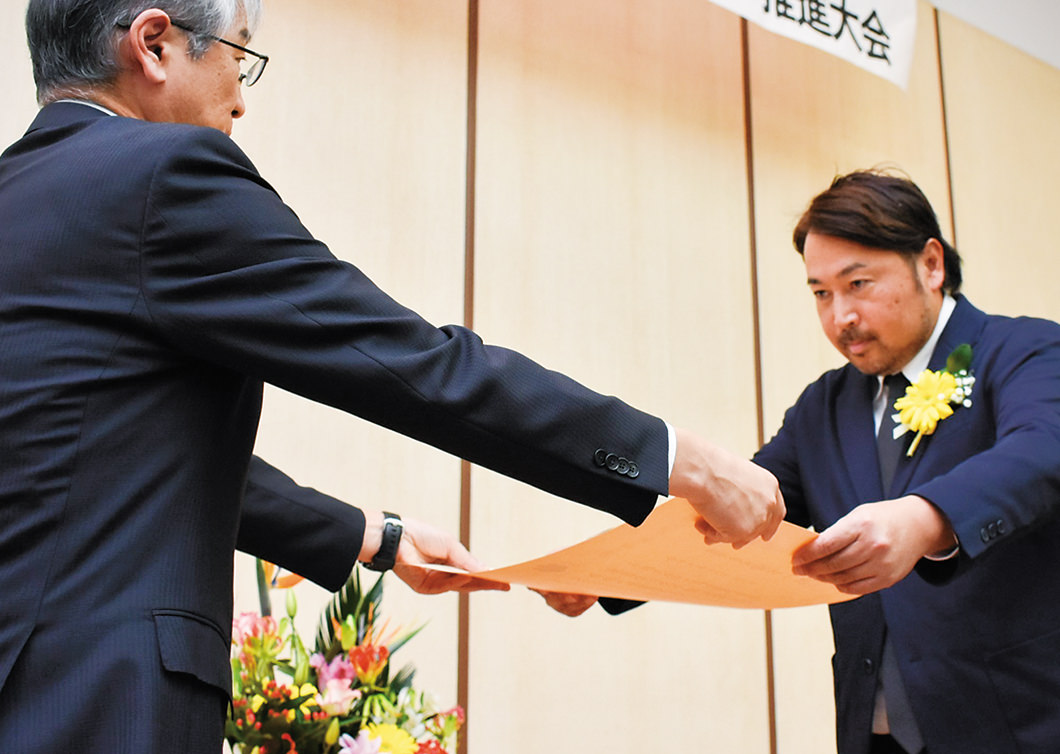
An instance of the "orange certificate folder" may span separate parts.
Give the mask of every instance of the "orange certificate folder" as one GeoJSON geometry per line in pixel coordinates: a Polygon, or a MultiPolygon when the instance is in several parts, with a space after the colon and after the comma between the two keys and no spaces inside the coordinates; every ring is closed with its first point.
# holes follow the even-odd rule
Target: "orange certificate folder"
{"type": "Polygon", "coordinates": [[[769,609],[846,601],[854,597],[839,592],[834,586],[792,573],[790,561],[795,550],[818,535],[785,521],[768,543],[759,539],[738,550],[727,544],[706,545],[695,525],[698,516],[687,501],[676,497],[660,505],[640,527],[623,525],[549,555],[512,566],[476,573],[478,577],[505,583],[523,585],[540,590],[642,600],[661,601],[744,608],[769,609]]]}

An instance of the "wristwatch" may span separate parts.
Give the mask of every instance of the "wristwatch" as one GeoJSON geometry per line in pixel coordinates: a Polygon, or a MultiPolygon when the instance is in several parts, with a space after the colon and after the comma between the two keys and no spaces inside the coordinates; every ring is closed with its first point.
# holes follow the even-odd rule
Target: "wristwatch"
{"type": "Polygon", "coordinates": [[[403,525],[399,515],[384,511],[384,521],[380,548],[370,562],[365,565],[369,569],[382,572],[392,569],[395,564],[396,557],[403,532],[403,525]]]}

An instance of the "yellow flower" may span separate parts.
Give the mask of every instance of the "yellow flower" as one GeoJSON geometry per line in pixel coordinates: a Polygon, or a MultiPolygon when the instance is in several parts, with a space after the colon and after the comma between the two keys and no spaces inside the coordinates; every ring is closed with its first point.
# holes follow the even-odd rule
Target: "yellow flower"
{"type": "MultiPolygon", "coordinates": [[[[308,718],[318,706],[316,700],[318,690],[313,684],[305,683],[299,687],[295,686],[285,686],[284,690],[287,697],[292,700],[302,697],[307,697],[300,703],[299,707],[304,717],[308,718]]],[[[285,719],[289,722],[295,721],[296,716],[296,711],[293,709],[289,709],[284,713],[285,719]]]]}
{"type": "Polygon", "coordinates": [[[308,683],[304,683],[297,690],[291,686],[291,698],[308,697],[300,704],[300,708],[304,716],[309,716],[315,707],[317,707],[316,698],[319,692],[315,685],[308,683]]]}
{"type": "Polygon", "coordinates": [[[922,436],[933,434],[937,428],[938,422],[952,415],[953,411],[950,405],[958,386],[955,376],[949,372],[924,370],[915,383],[906,388],[906,394],[895,401],[894,407],[899,413],[899,423],[918,433],[906,455],[912,456],[922,436]]]}
{"type": "Polygon", "coordinates": [[[370,738],[381,739],[380,754],[415,754],[419,746],[415,739],[404,730],[392,724],[383,724],[371,723],[366,727],[370,738]]]}

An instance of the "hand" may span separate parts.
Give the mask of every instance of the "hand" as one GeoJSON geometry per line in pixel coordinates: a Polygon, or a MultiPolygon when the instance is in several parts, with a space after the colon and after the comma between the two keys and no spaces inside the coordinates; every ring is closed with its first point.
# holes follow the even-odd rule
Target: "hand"
{"type": "MultiPolygon", "coordinates": [[[[463,546],[455,537],[429,524],[408,518],[402,518],[404,530],[395,559],[394,573],[416,592],[427,594],[434,594],[449,591],[510,590],[507,584],[476,578],[469,573],[428,570],[417,566],[425,564],[443,564],[471,572],[486,570],[463,546]]],[[[359,559],[364,562],[370,561],[380,546],[383,516],[381,511],[365,511],[366,531],[359,559]]]]}
{"type": "Polygon", "coordinates": [[[594,596],[543,591],[536,589],[531,589],[543,597],[548,605],[558,612],[569,617],[576,617],[582,614],[596,603],[598,598],[594,596]]]}
{"type": "Polygon", "coordinates": [[[793,572],[833,584],[842,592],[852,594],[865,594],[891,586],[905,577],[922,557],[952,548],[956,543],[956,538],[949,523],[941,511],[921,496],[911,495],[901,498],[860,505],[823,532],[813,541],[798,549],[793,556],[793,572]]]}
{"type": "Polygon", "coordinates": [[[785,507],[778,483],[770,472],[695,435],[676,428],[677,444],[674,466],[670,479],[670,494],[687,499],[703,519],[696,524],[707,543],[729,542],[738,548],[759,537],[767,540],[773,536],[783,519],[785,507]]]}

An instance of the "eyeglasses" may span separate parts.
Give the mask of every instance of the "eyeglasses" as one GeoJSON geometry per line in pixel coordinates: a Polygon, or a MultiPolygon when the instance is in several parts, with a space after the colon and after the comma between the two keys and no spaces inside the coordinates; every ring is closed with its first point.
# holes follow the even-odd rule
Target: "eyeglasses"
{"type": "MultiPolygon", "coordinates": [[[[205,34],[205,36],[243,52],[256,58],[247,71],[240,73],[239,81],[248,87],[253,86],[260,78],[270,57],[258,53],[245,47],[213,34],[205,34]]],[[[201,33],[183,24],[171,20],[172,25],[190,33],[201,33]]]]}

